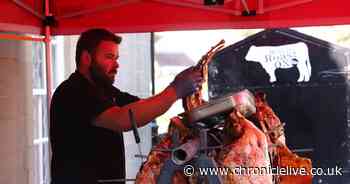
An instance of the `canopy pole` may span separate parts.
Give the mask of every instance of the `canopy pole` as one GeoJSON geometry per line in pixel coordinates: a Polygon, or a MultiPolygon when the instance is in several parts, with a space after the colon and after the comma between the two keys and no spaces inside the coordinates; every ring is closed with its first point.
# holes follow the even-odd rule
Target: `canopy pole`
{"type": "Polygon", "coordinates": [[[12,0],[17,6],[21,7],[26,10],[30,13],[39,18],[43,20],[44,18],[41,14],[30,7],[23,2],[19,0],[12,0]]]}
{"type": "Polygon", "coordinates": [[[122,0],[124,1],[117,2],[113,2],[107,5],[102,6],[98,6],[94,8],[80,11],[63,15],[56,17],[59,19],[73,18],[75,17],[84,15],[94,13],[100,12],[106,10],[107,10],[121,6],[132,3],[135,3],[140,1],[142,0],[122,0]]]}
{"type": "Polygon", "coordinates": [[[250,11],[247,3],[246,0],[241,0],[242,3],[245,10],[249,15],[250,13],[250,11]]]}
{"type": "Polygon", "coordinates": [[[51,59],[51,31],[49,26],[45,26],[45,40],[44,38],[45,46],[45,51],[46,69],[46,75],[47,93],[48,107],[50,107],[51,98],[52,94],[52,76],[51,59]]]}
{"type": "MultiPolygon", "coordinates": [[[[45,44],[45,51],[46,69],[46,76],[47,92],[48,112],[49,112],[51,100],[52,92],[52,77],[51,58],[51,30],[50,25],[45,25],[45,40],[44,38],[45,44]]],[[[50,13],[49,6],[49,0],[45,0],[45,16],[47,17],[51,15],[50,13]]]]}

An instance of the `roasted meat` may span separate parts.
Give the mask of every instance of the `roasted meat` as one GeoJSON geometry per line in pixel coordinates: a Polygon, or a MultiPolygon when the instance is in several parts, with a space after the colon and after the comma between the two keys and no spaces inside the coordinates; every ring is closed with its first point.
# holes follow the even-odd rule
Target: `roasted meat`
{"type": "Polygon", "coordinates": [[[276,143],[276,141],[285,145],[285,137],[284,132],[283,125],[280,120],[269,105],[268,104],[266,100],[266,96],[267,95],[262,92],[257,92],[255,95],[256,114],[254,114],[254,118],[258,121],[258,125],[261,130],[267,135],[268,140],[270,144],[276,143]]]}
{"type": "Polygon", "coordinates": [[[312,165],[310,159],[300,157],[293,153],[286,145],[284,131],[283,126],[280,120],[269,105],[268,106],[265,93],[259,92],[255,96],[257,113],[253,116],[257,120],[260,127],[267,136],[268,140],[270,157],[272,161],[272,167],[277,168],[286,168],[305,169],[308,175],[301,175],[301,174],[286,176],[278,176],[278,175],[274,177],[275,183],[280,184],[312,184],[312,177],[310,173],[312,165]]]}
{"type": "MultiPolygon", "coordinates": [[[[170,149],[171,149],[173,145],[172,136],[176,135],[179,139],[179,142],[184,142],[188,135],[188,130],[182,123],[180,118],[174,116],[171,120],[169,127],[169,131],[165,137],[161,141],[158,145],[155,146],[148,156],[146,162],[144,162],[140,169],[140,170],[136,177],[136,184],[145,184],[143,183],[155,184],[157,183],[157,179],[160,173],[161,168],[166,160],[170,159],[171,155],[170,149]]],[[[172,184],[186,184],[188,179],[184,176],[182,171],[176,171],[172,178],[172,184]]]]}
{"type": "Polygon", "coordinates": [[[208,72],[208,65],[214,55],[224,47],[225,40],[221,40],[218,44],[213,47],[204,55],[202,57],[197,64],[195,68],[196,69],[201,71],[204,81],[203,86],[199,89],[193,94],[183,99],[183,107],[185,111],[185,112],[189,112],[193,109],[205,103],[205,101],[203,99],[202,88],[206,86],[207,86],[208,72]]]}
{"type": "Polygon", "coordinates": [[[295,175],[284,175],[278,176],[275,178],[277,184],[311,184],[312,182],[311,168],[312,168],[311,160],[307,158],[300,157],[289,150],[287,146],[283,145],[281,146],[277,146],[276,149],[276,155],[274,155],[273,160],[273,165],[274,167],[285,168],[293,168],[293,172],[297,172],[297,170],[304,169],[307,173],[307,175],[303,175],[299,173],[295,175]]]}
{"type": "MultiPolygon", "coordinates": [[[[287,176],[274,176],[266,170],[273,168],[304,168],[309,174],[311,170],[311,163],[310,159],[299,157],[287,148],[283,125],[280,120],[268,104],[264,93],[258,92],[255,96],[256,113],[249,117],[250,121],[240,113],[239,108],[233,110],[226,118],[223,130],[216,127],[215,136],[222,138],[219,148],[207,151],[208,158],[215,160],[218,167],[232,169],[226,174],[221,175],[221,180],[226,184],[311,184],[312,180],[312,176],[303,176],[299,175],[287,176]],[[243,173],[232,173],[240,168],[245,170],[239,170],[243,173]],[[259,168],[262,173],[256,173],[256,170],[248,170],[259,168]]],[[[151,183],[155,184],[161,172],[163,165],[167,166],[171,157],[171,150],[175,150],[180,145],[196,143],[193,147],[197,147],[199,137],[198,132],[187,128],[186,115],[184,118],[176,117],[172,118],[167,134],[158,145],[153,148],[146,161],[142,166],[137,176],[136,181],[137,184],[146,183],[151,183]]],[[[207,82],[208,72],[208,65],[213,55],[223,47],[224,42],[222,41],[215,46],[200,60],[195,68],[202,72],[205,82],[207,82]]],[[[202,88],[194,94],[183,99],[183,106],[185,111],[185,115],[194,109],[206,103],[202,97],[202,88]]],[[[195,175],[187,178],[180,169],[172,175],[168,175],[171,179],[172,183],[178,184],[183,183],[198,183],[201,179],[195,175]]]]}
{"type": "MultiPolygon", "coordinates": [[[[229,116],[225,122],[224,135],[225,145],[219,154],[217,161],[219,167],[229,168],[233,169],[241,167],[244,168],[268,168],[270,165],[270,161],[268,153],[268,145],[266,137],[264,133],[260,130],[251,122],[241,115],[238,111],[234,110],[229,116]]],[[[245,174],[243,173],[239,174],[231,173],[227,175],[223,175],[223,182],[226,184],[272,184],[272,176],[267,174],[257,175],[259,174],[245,174]]]]}

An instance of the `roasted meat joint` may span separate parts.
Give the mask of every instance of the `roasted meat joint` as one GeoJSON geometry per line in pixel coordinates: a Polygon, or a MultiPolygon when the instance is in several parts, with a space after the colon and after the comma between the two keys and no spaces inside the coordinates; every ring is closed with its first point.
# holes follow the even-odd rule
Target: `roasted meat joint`
{"type": "MultiPolygon", "coordinates": [[[[136,180],[136,184],[149,183],[171,183],[175,184],[186,183],[199,183],[250,184],[312,184],[311,167],[311,159],[300,157],[287,148],[283,125],[268,103],[268,97],[262,92],[252,92],[245,89],[207,102],[203,100],[201,90],[194,94],[183,99],[183,107],[185,112],[171,119],[168,132],[152,150],[138,172],[136,180]],[[280,174],[275,168],[296,169],[303,169],[307,173],[280,174]]],[[[211,57],[223,47],[224,41],[221,41],[202,57],[196,68],[202,71],[204,78],[207,79],[208,67],[211,57]]]]}

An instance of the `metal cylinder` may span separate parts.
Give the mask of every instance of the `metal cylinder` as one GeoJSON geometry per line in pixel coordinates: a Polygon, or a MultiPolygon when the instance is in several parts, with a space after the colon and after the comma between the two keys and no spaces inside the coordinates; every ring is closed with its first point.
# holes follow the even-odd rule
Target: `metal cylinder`
{"type": "Polygon", "coordinates": [[[200,142],[198,138],[194,139],[190,139],[189,141],[182,145],[172,151],[172,160],[175,164],[180,165],[182,165],[191,160],[197,152],[199,148],[200,144],[200,142]]]}

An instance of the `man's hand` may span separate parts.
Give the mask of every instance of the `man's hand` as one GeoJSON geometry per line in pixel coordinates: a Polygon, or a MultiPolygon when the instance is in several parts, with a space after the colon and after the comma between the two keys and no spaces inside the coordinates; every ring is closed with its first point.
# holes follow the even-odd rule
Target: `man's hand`
{"type": "Polygon", "coordinates": [[[199,89],[203,82],[203,77],[200,71],[201,70],[196,70],[195,67],[189,67],[181,72],[176,76],[174,80],[170,85],[171,86],[175,87],[177,99],[183,98],[190,95],[199,89]]]}

